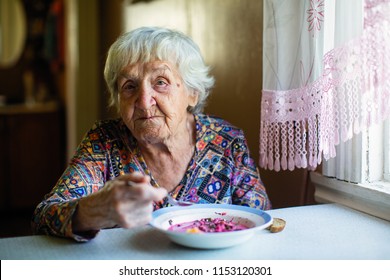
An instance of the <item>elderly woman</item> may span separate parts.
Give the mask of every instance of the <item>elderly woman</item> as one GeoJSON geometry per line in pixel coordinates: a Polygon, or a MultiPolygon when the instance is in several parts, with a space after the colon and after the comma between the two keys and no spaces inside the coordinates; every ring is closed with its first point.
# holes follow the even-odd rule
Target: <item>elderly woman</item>
{"type": "Polygon", "coordinates": [[[94,237],[100,229],[115,227],[131,228],[147,224],[154,210],[169,206],[166,196],[169,192],[174,198],[199,203],[223,203],[241,205],[262,209],[270,209],[271,205],[254,162],[250,156],[245,138],[242,131],[222,119],[202,114],[203,107],[214,82],[196,44],[188,37],[176,31],[160,28],[140,28],[123,35],[112,45],[108,53],[104,74],[111,96],[111,105],[116,106],[120,115],[118,119],[97,122],[83,139],[68,167],[53,189],[37,207],[33,219],[33,232],[69,237],[79,241],[86,241],[94,237]]]}

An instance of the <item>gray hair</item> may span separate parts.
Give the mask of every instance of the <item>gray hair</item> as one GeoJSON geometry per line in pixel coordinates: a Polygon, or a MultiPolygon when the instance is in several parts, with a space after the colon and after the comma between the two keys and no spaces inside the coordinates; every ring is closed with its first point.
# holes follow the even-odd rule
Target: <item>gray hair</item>
{"type": "Polygon", "coordinates": [[[104,70],[104,77],[110,93],[110,106],[115,106],[119,111],[117,81],[119,73],[125,66],[139,62],[146,63],[156,59],[168,61],[176,64],[186,87],[193,90],[198,96],[198,101],[196,105],[187,109],[190,113],[201,113],[205,106],[207,98],[214,83],[214,79],[209,73],[209,67],[205,64],[199,48],[192,39],[180,32],[168,29],[156,27],[142,27],[129,32],[125,33],[116,40],[109,49],[104,70]]]}

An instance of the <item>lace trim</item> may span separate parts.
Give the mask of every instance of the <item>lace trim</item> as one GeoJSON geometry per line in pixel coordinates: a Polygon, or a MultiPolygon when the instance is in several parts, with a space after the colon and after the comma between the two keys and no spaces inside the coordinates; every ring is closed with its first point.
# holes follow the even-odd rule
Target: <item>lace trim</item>
{"type": "Polygon", "coordinates": [[[323,59],[323,73],[319,79],[306,87],[284,91],[262,90],[260,141],[260,167],[272,170],[292,170],[296,167],[314,170],[321,162],[323,156],[326,160],[336,155],[335,147],[341,140],[346,141],[372,124],[379,123],[390,116],[390,26],[388,17],[390,9],[388,5],[379,9],[370,2],[387,2],[389,1],[367,1],[365,15],[365,27],[362,36],[328,52],[323,59]]]}

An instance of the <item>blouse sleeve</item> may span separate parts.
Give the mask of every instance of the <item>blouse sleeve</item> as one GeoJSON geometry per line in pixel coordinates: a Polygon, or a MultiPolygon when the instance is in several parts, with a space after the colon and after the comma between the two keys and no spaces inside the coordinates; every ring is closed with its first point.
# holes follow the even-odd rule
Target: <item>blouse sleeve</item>
{"type": "Polygon", "coordinates": [[[34,212],[32,220],[32,229],[34,234],[44,234],[72,238],[77,241],[87,241],[95,237],[98,231],[83,232],[82,234],[77,234],[72,231],[72,218],[78,206],[79,199],[92,193],[97,191],[104,186],[106,176],[105,175],[107,162],[105,152],[105,148],[98,136],[98,132],[93,127],[83,139],[69,165],[54,187],[37,206],[34,212]]]}
{"type": "Polygon", "coordinates": [[[268,210],[272,208],[272,206],[267,194],[265,187],[260,177],[259,171],[250,155],[246,140],[242,133],[242,138],[236,138],[231,147],[231,154],[234,159],[235,168],[233,178],[233,204],[243,205],[263,210],[268,210]]]}

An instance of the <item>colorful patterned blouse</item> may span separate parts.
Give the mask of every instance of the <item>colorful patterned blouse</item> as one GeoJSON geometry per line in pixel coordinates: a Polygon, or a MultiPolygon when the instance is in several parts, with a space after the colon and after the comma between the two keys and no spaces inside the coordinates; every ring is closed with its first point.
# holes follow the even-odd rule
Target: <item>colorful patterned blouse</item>
{"type": "MultiPolygon", "coordinates": [[[[53,189],[36,208],[32,222],[33,232],[74,238],[78,241],[86,241],[94,237],[97,232],[86,233],[82,236],[74,234],[72,230],[71,220],[78,203],[78,199],[97,191],[103,187],[107,181],[124,174],[139,171],[150,176],[152,186],[158,187],[139,150],[135,139],[121,119],[97,122],[82,141],[68,167],[53,189]]],[[[173,197],[200,203],[222,203],[242,205],[265,210],[270,209],[271,205],[255,164],[250,155],[243,132],[222,119],[200,114],[195,116],[196,126],[196,149],[188,169],[180,183],[172,192],[173,197]]],[[[171,205],[166,200],[154,203],[154,210],[171,205]]]]}

